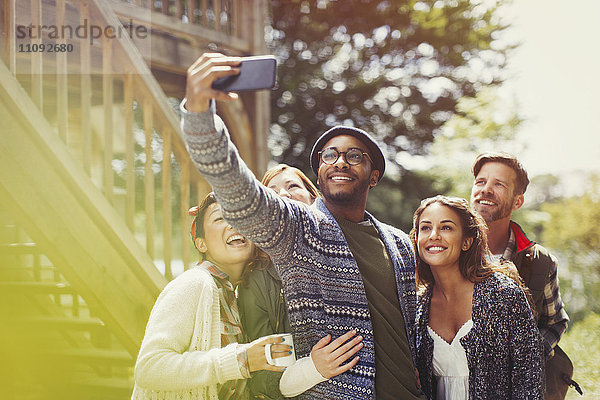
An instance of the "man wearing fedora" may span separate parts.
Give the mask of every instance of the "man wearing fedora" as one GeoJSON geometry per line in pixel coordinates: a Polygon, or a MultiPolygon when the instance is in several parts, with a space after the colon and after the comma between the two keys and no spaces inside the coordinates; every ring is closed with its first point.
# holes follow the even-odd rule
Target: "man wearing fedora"
{"type": "Polygon", "coordinates": [[[364,346],[357,354],[360,358],[349,371],[317,384],[299,397],[309,399],[425,399],[419,388],[414,366],[415,349],[414,330],[416,299],[414,254],[408,236],[400,230],[379,222],[365,210],[368,194],[383,176],[385,169],[385,157],[377,144],[365,131],[352,127],[336,126],[324,133],[314,144],[311,154],[311,166],[316,175],[323,197],[310,206],[279,196],[261,185],[241,159],[224,125],[211,108],[210,100],[225,101],[235,99],[237,95],[210,88],[215,79],[238,73],[239,59],[216,54],[204,54],[188,69],[185,101],[181,103],[182,126],[190,154],[198,169],[212,186],[227,221],[270,255],[282,280],[298,357],[307,356],[320,338],[329,334],[334,338],[354,329],[362,337],[364,346]]]}

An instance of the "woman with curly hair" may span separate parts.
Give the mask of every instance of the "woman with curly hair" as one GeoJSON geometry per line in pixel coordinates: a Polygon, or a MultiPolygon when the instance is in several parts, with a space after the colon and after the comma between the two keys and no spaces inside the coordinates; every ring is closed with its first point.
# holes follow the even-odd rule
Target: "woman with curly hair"
{"type": "Polygon", "coordinates": [[[544,399],[544,366],[542,342],[525,294],[511,264],[497,265],[492,262],[488,248],[485,222],[478,214],[472,211],[465,199],[437,196],[423,200],[414,215],[411,237],[417,256],[417,283],[425,290],[418,302],[417,319],[417,366],[423,391],[430,398],[440,400],[463,400],[470,399],[485,400],[544,399]]]}

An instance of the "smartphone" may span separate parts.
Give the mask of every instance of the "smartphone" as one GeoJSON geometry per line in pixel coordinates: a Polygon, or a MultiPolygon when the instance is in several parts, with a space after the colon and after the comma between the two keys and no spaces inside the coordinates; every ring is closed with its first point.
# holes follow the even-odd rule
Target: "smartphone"
{"type": "Polygon", "coordinates": [[[219,78],[212,83],[212,88],[222,91],[229,92],[248,91],[266,89],[271,89],[275,85],[276,73],[276,60],[274,56],[269,55],[261,56],[243,57],[240,66],[240,73],[236,75],[219,78]]]}

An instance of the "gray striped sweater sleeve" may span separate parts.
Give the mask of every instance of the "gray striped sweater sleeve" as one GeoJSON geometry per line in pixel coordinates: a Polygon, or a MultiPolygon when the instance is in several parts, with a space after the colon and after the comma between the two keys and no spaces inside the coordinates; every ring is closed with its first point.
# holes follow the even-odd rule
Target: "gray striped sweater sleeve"
{"type": "Polygon", "coordinates": [[[186,111],[182,102],[181,109],[182,119],[181,124],[188,150],[198,170],[211,185],[218,201],[222,208],[224,217],[231,225],[274,257],[283,257],[291,250],[298,225],[291,222],[298,210],[297,206],[290,201],[285,201],[260,183],[243,161],[229,136],[226,126],[220,118],[210,110],[203,113],[191,113],[186,111]]]}

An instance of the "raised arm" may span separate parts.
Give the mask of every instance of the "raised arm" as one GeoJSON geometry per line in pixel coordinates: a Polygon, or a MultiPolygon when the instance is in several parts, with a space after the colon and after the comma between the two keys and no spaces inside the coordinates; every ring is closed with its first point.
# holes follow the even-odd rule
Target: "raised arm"
{"type": "Polygon", "coordinates": [[[185,109],[190,112],[195,113],[202,113],[208,110],[211,99],[222,101],[232,101],[238,98],[237,94],[224,92],[218,90],[212,89],[212,83],[219,78],[239,74],[240,70],[239,67],[241,60],[239,57],[227,57],[218,53],[205,53],[196,60],[187,70],[186,91],[186,98],[185,109]]]}
{"type": "Polygon", "coordinates": [[[197,168],[211,185],[222,208],[224,218],[243,234],[267,251],[275,249],[278,253],[291,251],[297,230],[296,224],[290,223],[299,207],[290,200],[285,200],[263,187],[241,159],[222,121],[209,108],[210,99],[229,101],[235,98],[235,94],[219,92],[210,87],[216,78],[237,73],[238,58],[231,58],[215,54],[204,54],[187,71],[186,98],[182,104],[182,125],[189,152],[197,168]]]}

